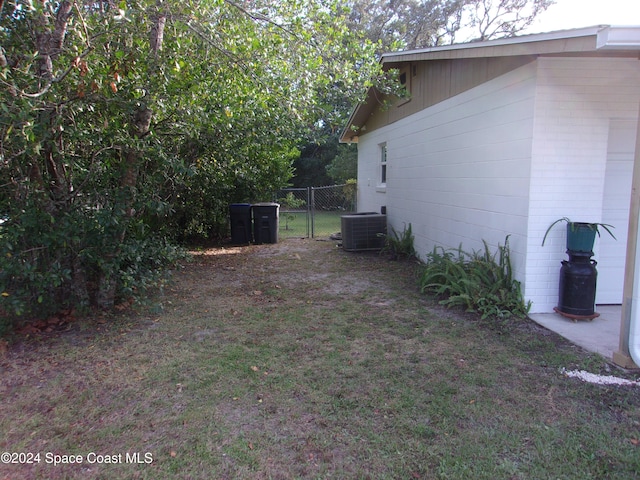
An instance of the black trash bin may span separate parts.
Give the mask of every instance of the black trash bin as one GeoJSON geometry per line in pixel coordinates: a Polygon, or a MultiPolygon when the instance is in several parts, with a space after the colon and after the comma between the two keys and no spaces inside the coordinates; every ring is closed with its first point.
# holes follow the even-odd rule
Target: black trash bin
{"type": "Polygon", "coordinates": [[[279,204],[275,203],[259,203],[252,205],[254,230],[254,241],[256,244],[265,243],[278,243],[279,215],[279,204]]]}
{"type": "Polygon", "coordinates": [[[251,243],[252,239],[251,204],[231,204],[229,207],[230,216],[231,234],[232,243],[238,245],[251,243]]]}

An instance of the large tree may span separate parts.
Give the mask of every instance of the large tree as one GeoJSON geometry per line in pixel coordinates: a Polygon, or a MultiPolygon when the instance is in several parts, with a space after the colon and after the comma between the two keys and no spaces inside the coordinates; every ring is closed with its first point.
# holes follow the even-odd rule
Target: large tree
{"type": "Polygon", "coordinates": [[[49,311],[78,304],[108,307],[120,297],[132,294],[147,284],[172,251],[165,239],[177,230],[201,232],[224,220],[226,202],[255,198],[285,184],[291,174],[291,162],[300,141],[319,125],[341,124],[345,111],[328,107],[337,90],[343,96],[360,90],[362,84],[377,76],[369,44],[355,40],[342,12],[334,3],[311,0],[263,1],[199,0],[91,0],[0,0],[0,213],[7,219],[0,227],[0,303],[5,312],[49,311]]]}
{"type": "Polygon", "coordinates": [[[379,42],[382,50],[413,49],[461,42],[486,40],[515,35],[523,31],[532,24],[539,14],[546,10],[556,0],[345,0],[351,9],[350,21],[353,27],[362,30],[373,42],[379,42]]]}

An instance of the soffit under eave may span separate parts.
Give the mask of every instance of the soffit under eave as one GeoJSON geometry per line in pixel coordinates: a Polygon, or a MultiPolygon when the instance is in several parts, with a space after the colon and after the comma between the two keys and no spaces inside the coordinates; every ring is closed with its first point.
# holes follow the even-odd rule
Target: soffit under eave
{"type": "Polygon", "coordinates": [[[504,45],[489,45],[481,47],[471,47],[467,48],[434,50],[411,53],[399,53],[395,55],[384,55],[383,62],[384,66],[402,63],[438,60],[471,58],[517,56],[528,55],[569,54],[574,53],[597,52],[597,37],[593,35],[584,37],[555,39],[537,42],[515,43],[504,45]]]}
{"type": "MultiPolygon", "coordinates": [[[[399,68],[403,64],[426,61],[500,57],[534,57],[540,55],[565,55],[585,53],[596,53],[597,35],[579,37],[561,38],[537,42],[517,43],[512,43],[504,45],[489,45],[481,47],[473,46],[468,48],[442,49],[411,53],[402,53],[387,55],[382,58],[383,69],[399,68]]],[[[382,95],[375,88],[371,88],[367,94],[366,101],[359,104],[353,112],[341,137],[339,142],[348,143],[357,143],[359,132],[353,126],[360,127],[364,126],[373,113],[374,109],[380,104],[376,97],[382,95]]]]}
{"type": "Polygon", "coordinates": [[[379,100],[384,95],[375,88],[371,86],[366,95],[366,99],[357,106],[350,117],[344,130],[340,138],[340,143],[357,143],[360,130],[360,128],[364,126],[373,113],[375,108],[380,106],[381,102],[379,100]]]}
{"type": "MultiPolygon", "coordinates": [[[[474,46],[466,48],[439,49],[386,55],[382,58],[383,69],[400,68],[408,63],[426,62],[426,61],[482,58],[527,57],[534,58],[540,56],[605,57],[617,57],[640,58],[640,50],[634,50],[630,48],[624,50],[608,49],[599,48],[597,44],[597,34],[575,37],[564,37],[535,42],[512,43],[500,45],[474,46]]],[[[361,127],[365,125],[380,102],[377,98],[383,95],[372,87],[367,94],[367,100],[358,105],[352,114],[340,139],[344,143],[358,143],[358,129],[353,126],[361,127]]]]}

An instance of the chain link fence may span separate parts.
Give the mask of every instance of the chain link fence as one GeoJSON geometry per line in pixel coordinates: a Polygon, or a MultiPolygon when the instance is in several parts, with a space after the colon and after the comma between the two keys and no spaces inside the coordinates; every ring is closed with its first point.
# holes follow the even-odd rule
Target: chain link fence
{"type": "Polygon", "coordinates": [[[280,204],[279,233],[279,238],[304,237],[326,237],[341,231],[341,216],[350,213],[356,212],[357,208],[356,201],[356,183],[348,183],[341,185],[325,186],[321,187],[289,188],[277,192],[274,201],[280,204]]]}

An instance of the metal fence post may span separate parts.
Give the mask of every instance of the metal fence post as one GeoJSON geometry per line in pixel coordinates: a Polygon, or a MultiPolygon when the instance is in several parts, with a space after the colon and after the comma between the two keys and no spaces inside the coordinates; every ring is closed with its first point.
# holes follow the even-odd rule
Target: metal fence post
{"type": "Polygon", "coordinates": [[[309,187],[310,193],[310,201],[311,223],[311,238],[314,238],[315,232],[315,191],[314,187],[309,187]]]}
{"type": "Polygon", "coordinates": [[[311,237],[310,236],[311,220],[311,210],[310,201],[311,203],[310,187],[307,187],[306,196],[306,211],[307,233],[307,238],[311,237]]]}

